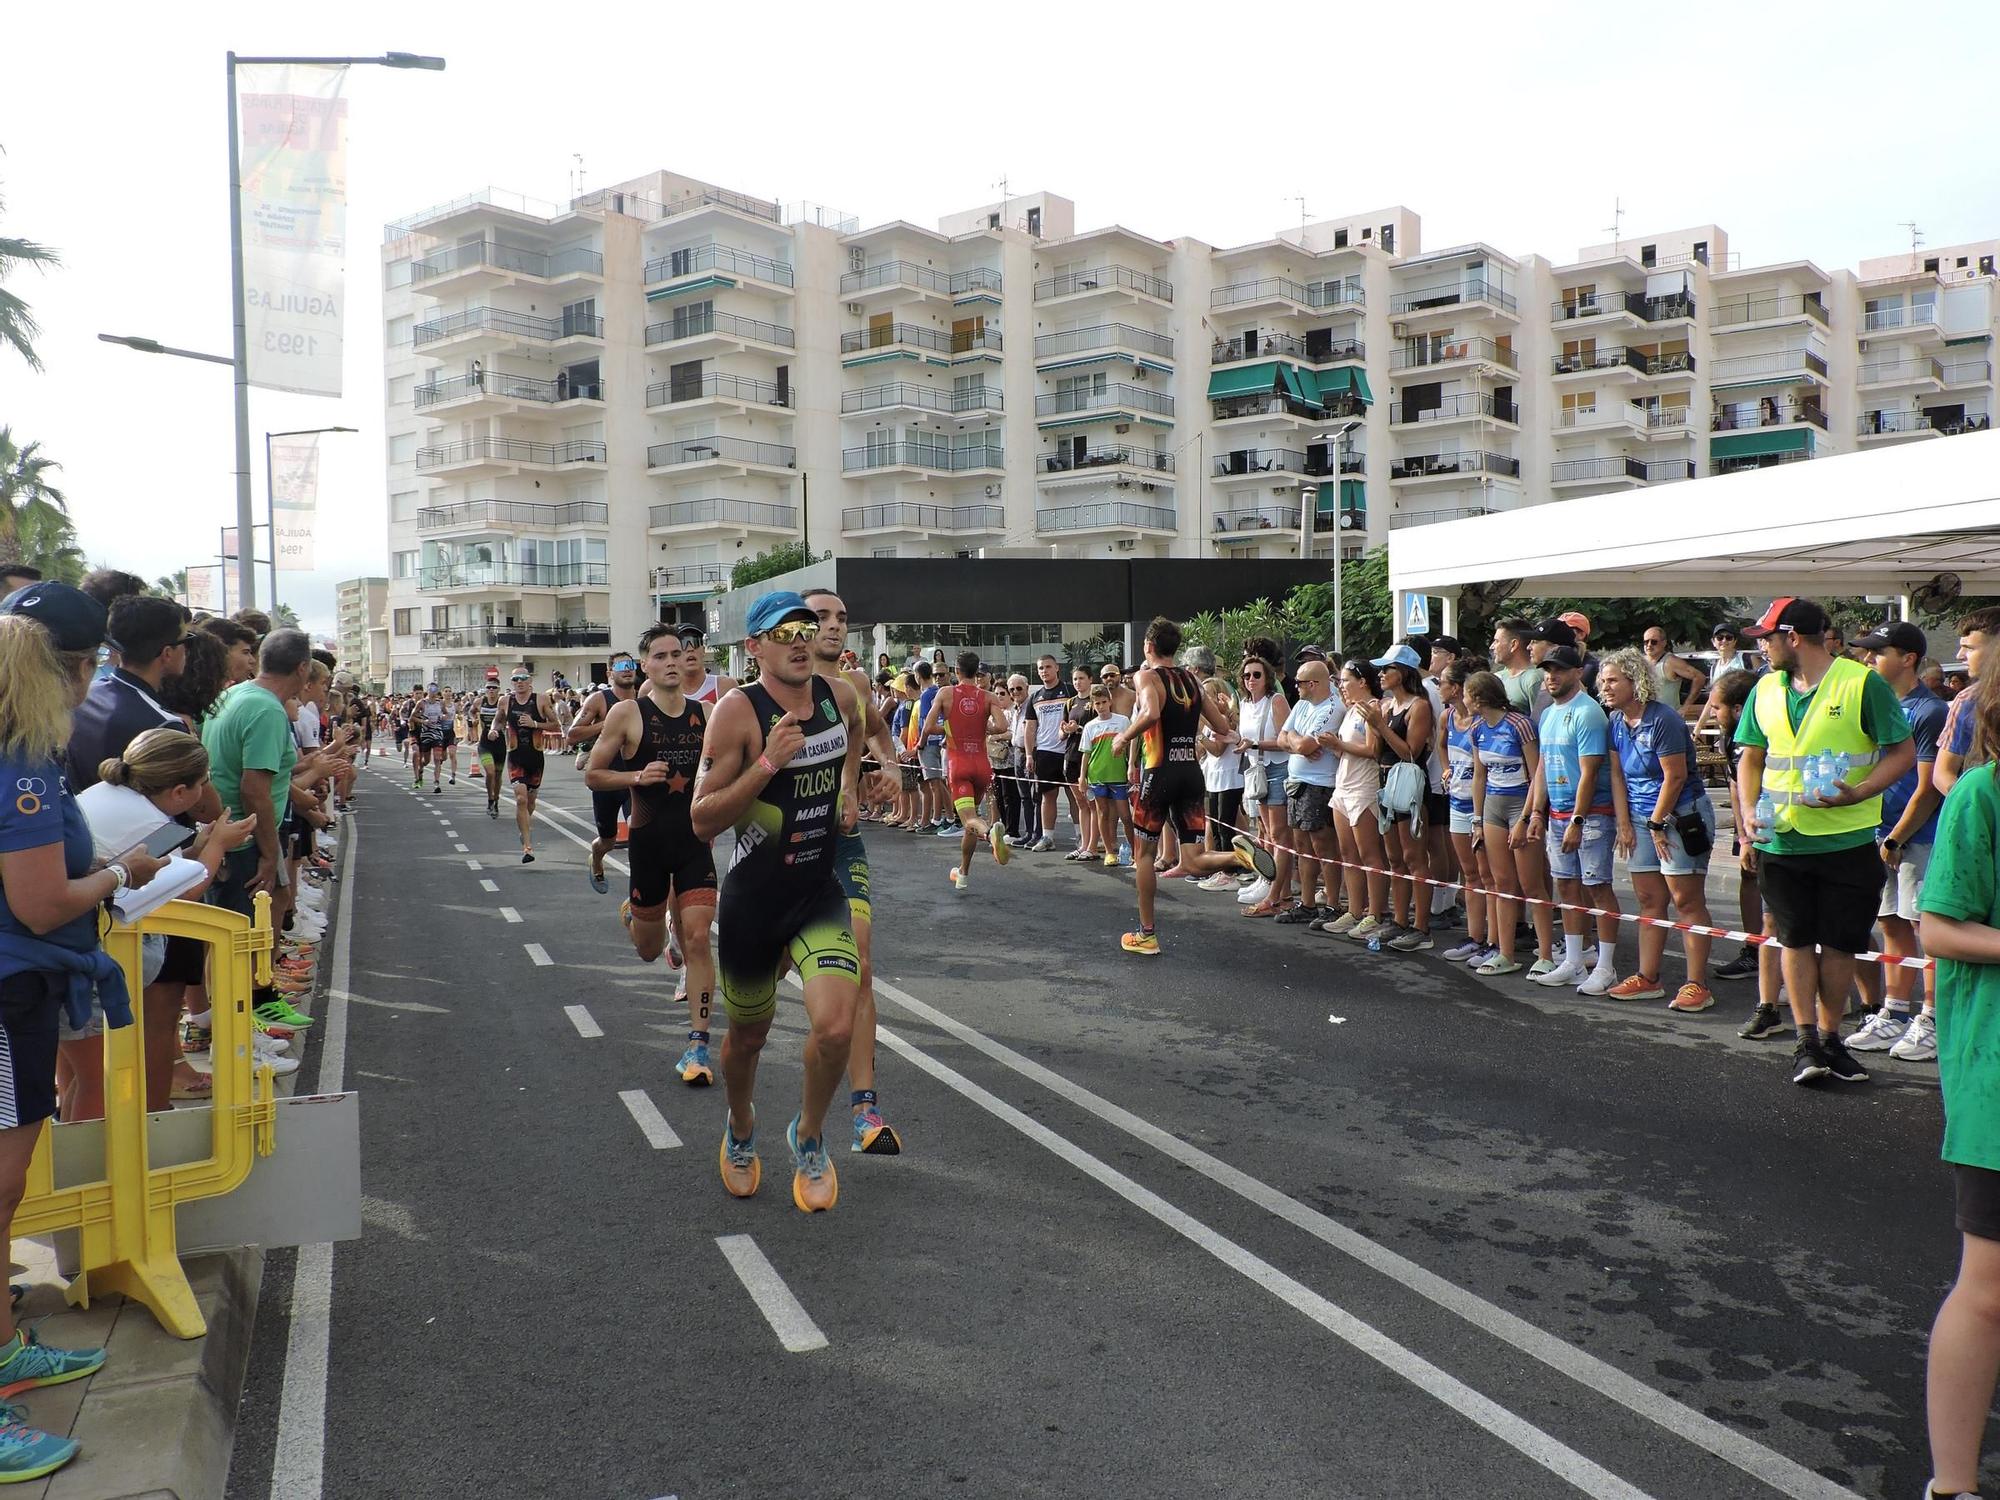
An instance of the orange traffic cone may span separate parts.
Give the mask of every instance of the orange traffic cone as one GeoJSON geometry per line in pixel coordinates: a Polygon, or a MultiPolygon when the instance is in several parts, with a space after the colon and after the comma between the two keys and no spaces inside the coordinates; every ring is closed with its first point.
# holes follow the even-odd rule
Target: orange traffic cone
{"type": "Polygon", "coordinates": [[[629,842],[629,829],[626,817],[621,813],[617,823],[617,828],[615,840],[615,847],[622,848],[627,847],[629,842]]]}

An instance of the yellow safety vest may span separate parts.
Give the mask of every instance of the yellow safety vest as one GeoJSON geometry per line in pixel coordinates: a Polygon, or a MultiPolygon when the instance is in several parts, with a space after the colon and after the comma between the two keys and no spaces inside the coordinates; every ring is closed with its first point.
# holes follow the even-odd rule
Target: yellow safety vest
{"type": "Polygon", "coordinates": [[[1776,807],[1779,826],[1806,836],[1824,836],[1875,828],[1882,821],[1880,795],[1850,806],[1818,807],[1805,802],[1806,759],[1827,752],[1847,755],[1849,784],[1863,780],[1880,757],[1880,749],[1863,727],[1863,701],[1868,669],[1846,658],[1836,658],[1819,685],[1796,732],[1792,729],[1787,706],[1787,674],[1781,670],[1768,673],[1755,686],[1756,722],[1767,740],[1761,785],[1776,807]]]}

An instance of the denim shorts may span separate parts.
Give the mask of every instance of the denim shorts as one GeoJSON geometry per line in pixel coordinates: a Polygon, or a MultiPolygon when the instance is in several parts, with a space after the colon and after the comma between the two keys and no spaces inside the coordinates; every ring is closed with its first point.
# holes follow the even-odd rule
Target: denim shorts
{"type": "MultiPolygon", "coordinates": [[[[1695,857],[1687,854],[1679,827],[1671,821],[1666,832],[1667,855],[1662,858],[1651,832],[1641,820],[1635,819],[1635,846],[1627,867],[1633,873],[1660,873],[1664,875],[1683,876],[1706,873],[1710,862],[1710,852],[1695,857]]],[[[1711,847],[1714,839],[1715,817],[1713,804],[1705,796],[1696,802],[1691,810],[1697,813],[1709,834],[1711,847]]]]}
{"type": "Polygon", "coordinates": [[[1573,853],[1563,851],[1562,841],[1571,819],[1552,822],[1545,834],[1547,856],[1551,875],[1559,879],[1579,879],[1587,887],[1608,886],[1612,882],[1615,842],[1615,820],[1610,814],[1588,814],[1583,816],[1579,850],[1573,853]]]}
{"type": "Polygon", "coordinates": [[[1129,783],[1089,783],[1089,794],[1092,799],[1102,800],[1125,801],[1129,799],[1129,783]]]}
{"type": "Polygon", "coordinates": [[[1461,810],[1455,806],[1448,809],[1448,831],[1453,835],[1469,836],[1475,832],[1477,827],[1472,809],[1461,810]]]}

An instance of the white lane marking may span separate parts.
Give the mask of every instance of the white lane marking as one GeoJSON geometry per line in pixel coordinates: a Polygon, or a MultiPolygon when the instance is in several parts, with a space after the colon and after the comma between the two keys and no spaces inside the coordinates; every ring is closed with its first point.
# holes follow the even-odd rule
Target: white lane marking
{"type": "Polygon", "coordinates": [[[584,1006],[580,1005],[568,1005],[563,1009],[582,1038],[597,1038],[603,1036],[603,1032],[584,1006]]]}
{"type": "Polygon", "coordinates": [[[827,1347],[829,1342],[749,1235],[718,1236],[716,1244],[787,1352],[802,1353],[827,1347]]]}
{"type": "MultiPolygon", "coordinates": [[[[595,835],[595,828],[563,809],[538,801],[535,815],[549,824],[552,829],[587,851],[590,847],[595,835]],[[558,821],[558,816],[575,822],[593,835],[593,839],[580,838],[558,821]]],[[[606,854],[605,864],[629,875],[629,864],[613,855],[606,854]]]]}
{"type": "Polygon", "coordinates": [[[469,871],[480,871],[483,867],[477,860],[468,858],[465,862],[469,871]]]}
{"type": "Polygon", "coordinates": [[[499,888],[496,882],[490,879],[483,879],[479,882],[483,891],[490,893],[497,893],[499,888]]]}
{"type": "Polygon", "coordinates": [[[943,1013],[877,975],[874,991],[999,1063],[1338,1250],[1540,1362],[1756,1478],[1794,1500],[1857,1500],[1854,1492],[1655,1389],[1279,1191],[943,1013]]]}
{"type": "Polygon", "coordinates": [[[536,966],[553,966],[553,961],[540,943],[526,943],[524,947],[528,955],[536,966]]]}
{"type": "Polygon", "coordinates": [[[883,1027],[878,1027],[877,1038],[920,1068],[1273,1295],[1342,1340],[1586,1494],[1606,1500],[1648,1500],[1645,1493],[1224,1236],[883,1027]]]}
{"type": "MultiPolygon", "coordinates": [[[[297,1253],[271,1480],[271,1500],[317,1500],[322,1493],[334,1246],[321,1243],[302,1246],[297,1253]]],[[[320,1051],[319,1093],[334,1093],[342,1090],[346,1044],[359,824],[350,820],[343,846],[338,921],[320,1051]]]]}
{"type": "Polygon", "coordinates": [[[441,834],[449,838],[457,838],[455,830],[449,827],[445,827],[440,830],[441,834]]]}
{"type": "Polygon", "coordinates": [[[684,1144],[644,1090],[634,1089],[621,1091],[618,1096],[653,1149],[658,1150],[678,1148],[684,1144]]]}
{"type": "Polygon", "coordinates": [[[454,848],[456,852],[463,854],[468,852],[468,846],[463,843],[455,843],[454,848]]]}
{"type": "Polygon", "coordinates": [[[503,906],[498,909],[500,914],[508,924],[519,924],[524,920],[516,909],[507,906],[503,906]]]}

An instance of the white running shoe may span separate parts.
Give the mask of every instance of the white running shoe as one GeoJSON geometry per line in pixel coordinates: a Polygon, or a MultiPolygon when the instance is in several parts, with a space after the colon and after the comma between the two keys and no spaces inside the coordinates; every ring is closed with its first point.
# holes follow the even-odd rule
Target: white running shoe
{"type": "Polygon", "coordinates": [[[1619,982],[1619,977],[1613,968],[1606,965],[1593,968],[1589,974],[1577,987],[1580,994],[1595,996],[1604,995],[1619,982]]]}
{"type": "Polygon", "coordinates": [[[1255,906],[1266,898],[1270,891],[1270,882],[1258,878],[1238,892],[1237,903],[1242,906],[1255,906]]]}
{"type": "Polygon", "coordinates": [[[1866,1052],[1890,1051],[1911,1029],[1913,1017],[1908,1013],[1890,1012],[1886,1008],[1877,1011],[1858,1029],[1844,1040],[1849,1051],[1866,1052]]]}
{"type": "Polygon", "coordinates": [[[1224,891],[1236,891],[1238,887],[1235,877],[1225,872],[1216,872],[1198,883],[1198,889],[1215,892],[1224,891]]]}
{"type": "Polygon", "coordinates": [[[1905,1036],[1890,1048],[1890,1056],[1898,1060],[1926,1062],[1935,1062],[1938,1055],[1935,1018],[1931,1015],[1919,1013],[1912,1021],[1905,1036]]]}
{"type": "Polygon", "coordinates": [[[1581,964],[1564,960],[1544,973],[1531,976],[1534,982],[1545,987],[1573,987],[1581,984],[1588,976],[1581,964]]]}

